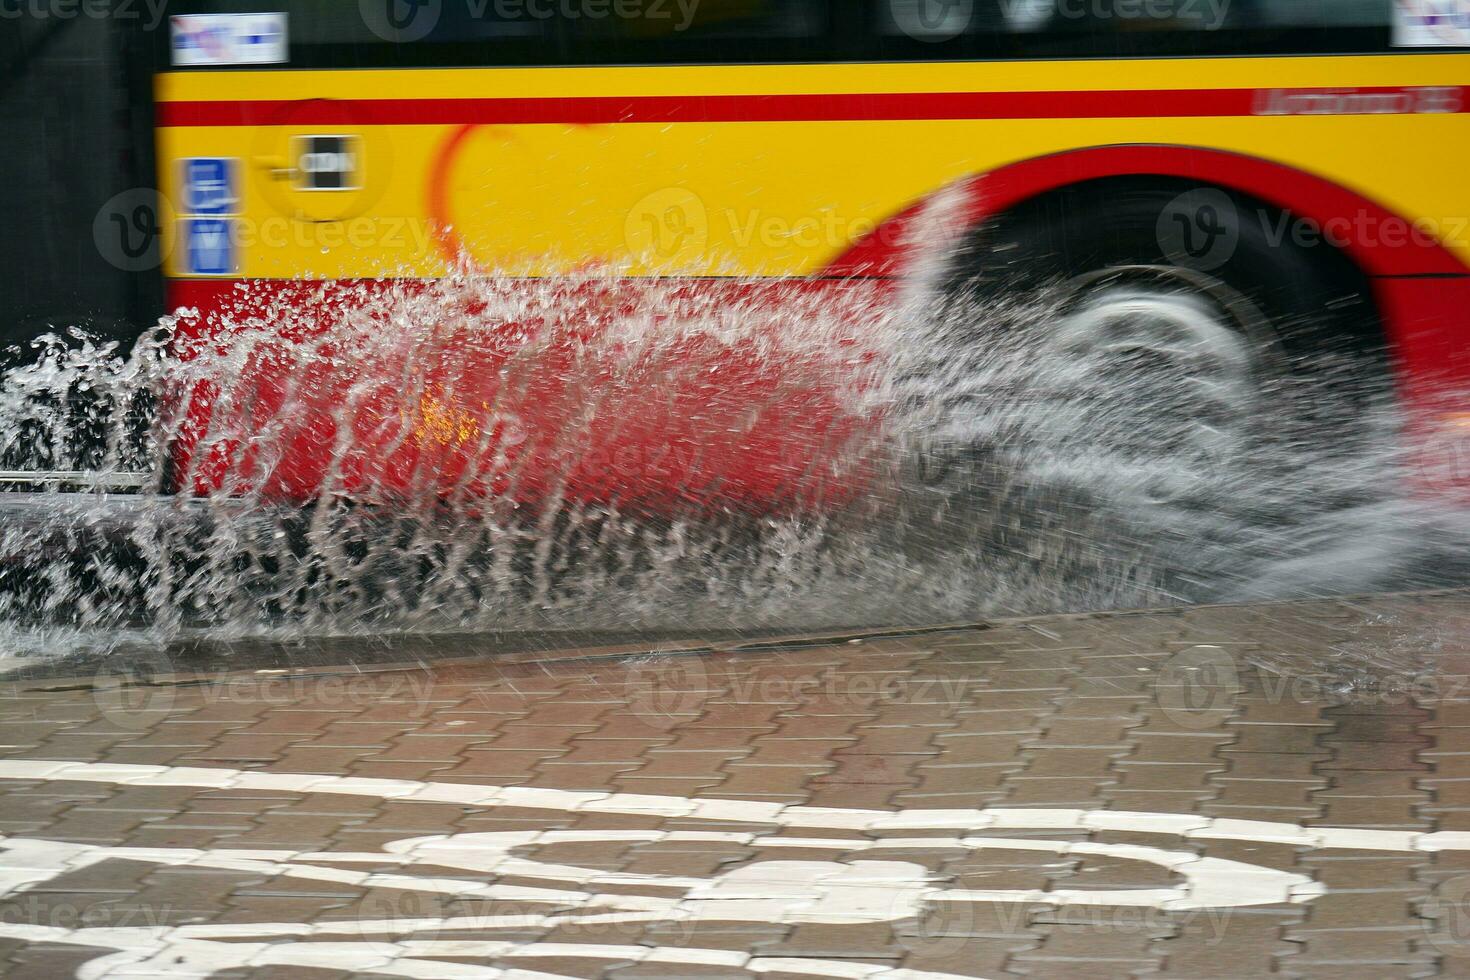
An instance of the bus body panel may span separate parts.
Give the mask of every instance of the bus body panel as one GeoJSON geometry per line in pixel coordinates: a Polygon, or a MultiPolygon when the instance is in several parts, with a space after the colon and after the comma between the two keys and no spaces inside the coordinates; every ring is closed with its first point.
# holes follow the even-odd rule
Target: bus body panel
{"type": "MultiPolygon", "coordinates": [[[[977,201],[967,218],[983,218],[987,191],[1029,166],[1044,169],[1051,187],[1111,174],[1156,173],[1164,168],[1133,157],[1173,153],[1171,173],[1240,188],[1316,222],[1368,272],[1407,381],[1432,373],[1442,386],[1467,382],[1465,308],[1443,300],[1463,294],[1470,258],[1470,192],[1462,173],[1470,142],[1470,54],[1376,56],[687,67],[171,72],[157,78],[160,186],[175,214],[164,226],[173,305],[203,307],[187,329],[210,330],[208,314],[233,281],[317,280],[435,279],[463,266],[498,275],[546,277],[595,267],[624,277],[667,276],[737,281],[892,275],[908,244],[902,218],[947,187],[968,186],[977,201]],[[186,160],[235,160],[239,196],[224,219],[195,216],[186,160]],[[228,229],[228,260],[199,268],[199,228],[228,229]],[[1409,276],[1441,279],[1439,291],[1415,287],[1409,276]],[[324,188],[315,176],[336,167],[324,188]]],[[[792,454],[808,453],[838,416],[807,405],[770,413],[771,427],[817,418],[816,429],[767,430],[762,445],[713,444],[741,458],[663,470],[631,480],[648,500],[714,479],[754,505],[764,497],[811,498],[810,486],[792,493],[792,454]]],[[[308,499],[326,472],[330,423],[312,423],[273,466],[272,493],[308,499]]],[[[419,481],[426,463],[417,456],[344,478],[345,488],[419,481]]],[[[799,392],[803,386],[777,372],[755,372],[737,390],[799,392]]],[[[179,459],[198,493],[224,487],[182,444],[179,459]]],[[[669,441],[694,448],[699,432],[651,427],[638,436],[645,448],[669,441]]],[[[583,475],[588,500],[617,496],[619,478],[583,475]]],[[[591,460],[618,453],[616,427],[604,428],[609,445],[587,448],[591,460]]],[[[460,487],[463,465],[438,458],[446,487],[460,487]]],[[[362,458],[400,453],[392,439],[363,447],[362,458]]],[[[712,433],[735,423],[732,416],[702,419],[712,433]]],[[[523,484],[545,492],[545,478],[523,484]]]]}
{"type": "MultiPolygon", "coordinates": [[[[1196,147],[1261,158],[1337,183],[1410,220],[1427,219],[1462,261],[1470,261],[1470,196],[1460,166],[1470,141],[1463,85],[1470,79],[1470,55],[875,65],[172,73],[158,77],[161,184],[165,199],[179,203],[182,158],[227,156],[244,164],[240,277],[442,276],[462,246],[484,268],[546,274],[597,261],[631,274],[798,276],[817,273],[879,223],[949,183],[1022,161],[1091,146],[1146,143],[1196,147]],[[302,138],[339,133],[360,138],[358,190],[297,189],[287,172],[302,138]],[[1343,103],[1352,113],[1311,114],[1294,96],[1377,92],[1377,99],[1343,103]],[[674,229],[664,219],[677,212],[690,223],[674,229]]],[[[169,243],[169,275],[189,275],[175,242],[169,243]]]]}

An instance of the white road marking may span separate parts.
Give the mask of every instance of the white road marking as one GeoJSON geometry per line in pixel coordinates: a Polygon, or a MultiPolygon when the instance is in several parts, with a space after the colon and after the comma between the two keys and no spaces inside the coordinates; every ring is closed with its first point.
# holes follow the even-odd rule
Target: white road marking
{"type": "Polygon", "coordinates": [[[0,760],[0,779],[63,780],[125,784],[331,793],[406,801],[488,806],[492,805],[634,815],[658,815],[793,827],[818,827],[868,831],[894,828],[894,821],[917,820],[913,826],[929,829],[1011,829],[1112,830],[1166,834],[1201,840],[1216,839],[1290,843],[1311,848],[1344,848],[1381,851],[1470,850],[1470,833],[1363,830],[1354,828],[1303,828],[1296,824],[1143,812],[1031,808],[894,811],[824,808],[753,801],[693,800],[679,797],[331,776],[326,775],[254,772],[217,768],[16,760],[0,760]]]}
{"type": "Polygon", "coordinates": [[[80,978],[158,974],[201,977],[257,965],[321,966],[405,977],[562,977],[519,967],[501,969],[442,961],[441,957],[517,959],[572,957],[603,961],[727,965],[748,971],[891,980],[956,980],[952,974],[904,970],[837,960],[763,958],[725,951],[688,948],[476,941],[333,942],[314,937],[361,935],[404,937],[427,931],[604,923],[725,921],[847,924],[916,921],[936,902],[1133,907],[1179,911],[1312,901],[1326,890],[1307,876],[1241,862],[1133,844],[975,836],[977,830],[1133,831],[1196,840],[1283,842],[1301,847],[1385,851],[1470,850],[1470,834],[1379,831],[1139,812],[1029,809],[879,811],[641,795],[185,767],[0,760],[0,779],[55,781],[344,794],[390,800],[636,815],[684,816],[776,828],[855,832],[955,829],[957,836],[904,838],[775,836],[748,831],[539,831],[428,836],[391,841],[379,852],[104,847],[32,838],[0,838],[0,895],[21,893],[66,873],[109,860],[131,860],[543,906],[546,910],[511,915],[401,918],[320,923],[270,923],[71,929],[0,922],[0,935],[116,950],[79,968],[80,978]],[[1035,850],[1066,856],[1106,855],[1165,868],[1181,880],[1173,887],[1129,889],[982,890],[941,888],[922,866],[901,858],[914,849],[1035,850]],[[577,843],[731,843],[776,854],[708,877],[621,873],[532,860],[516,853],[540,846],[577,843]],[[412,874],[420,866],[555,882],[575,888],[524,886],[412,874]],[[786,848],[835,852],[833,861],[779,859],[786,848]],[[668,895],[607,893],[606,888],[631,885],[668,895]]]}

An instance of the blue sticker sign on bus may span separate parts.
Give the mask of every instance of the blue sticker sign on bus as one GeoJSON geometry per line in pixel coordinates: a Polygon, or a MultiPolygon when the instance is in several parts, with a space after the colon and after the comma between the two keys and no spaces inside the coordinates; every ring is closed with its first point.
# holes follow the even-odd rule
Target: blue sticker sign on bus
{"type": "Polygon", "coordinates": [[[230,219],[214,218],[186,218],[181,220],[181,237],[184,250],[186,273],[196,275],[228,275],[236,271],[234,222],[230,219]]]}
{"type": "Polygon", "coordinates": [[[183,175],[183,212],[187,214],[200,214],[211,215],[237,213],[239,198],[237,191],[237,160],[233,158],[187,158],[182,161],[183,175]]]}

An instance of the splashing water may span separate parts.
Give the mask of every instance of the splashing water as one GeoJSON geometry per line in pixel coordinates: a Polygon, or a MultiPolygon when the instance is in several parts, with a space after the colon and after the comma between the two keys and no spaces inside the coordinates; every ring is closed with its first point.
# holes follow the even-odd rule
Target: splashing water
{"type": "MultiPolygon", "coordinates": [[[[0,381],[0,447],[6,469],[144,474],[139,494],[76,493],[59,480],[43,492],[0,498],[8,518],[0,535],[0,647],[15,654],[177,639],[536,629],[680,630],[895,625],[1013,614],[1439,584],[1461,575],[1470,532],[1464,513],[1407,490],[1417,455],[1404,448],[1388,392],[1369,390],[1331,360],[1266,386],[1200,383],[1134,360],[1121,364],[1068,338],[1098,329],[1045,294],[982,307],[921,281],[895,294],[856,282],[839,291],[728,282],[716,290],[596,275],[530,280],[464,273],[426,287],[384,283],[313,296],[311,283],[287,298],[242,288],[234,306],[207,325],[187,312],[165,321],[126,353],[77,332],[48,336],[0,381]],[[326,302],[336,311],[325,328],[306,312],[326,302]],[[167,495],[173,485],[212,493],[167,495]]],[[[1130,328],[1207,314],[1141,297],[1116,306],[1130,328]]]]}

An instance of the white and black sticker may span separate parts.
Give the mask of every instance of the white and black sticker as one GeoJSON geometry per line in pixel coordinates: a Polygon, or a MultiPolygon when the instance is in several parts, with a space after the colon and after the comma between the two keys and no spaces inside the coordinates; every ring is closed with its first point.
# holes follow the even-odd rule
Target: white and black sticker
{"type": "Polygon", "coordinates": [[[362,186],[361,140],[355,135],[308,135],[294,138],[294,151],[295,185],[302,190],[329,191],[355,190],[362,186]]]}

